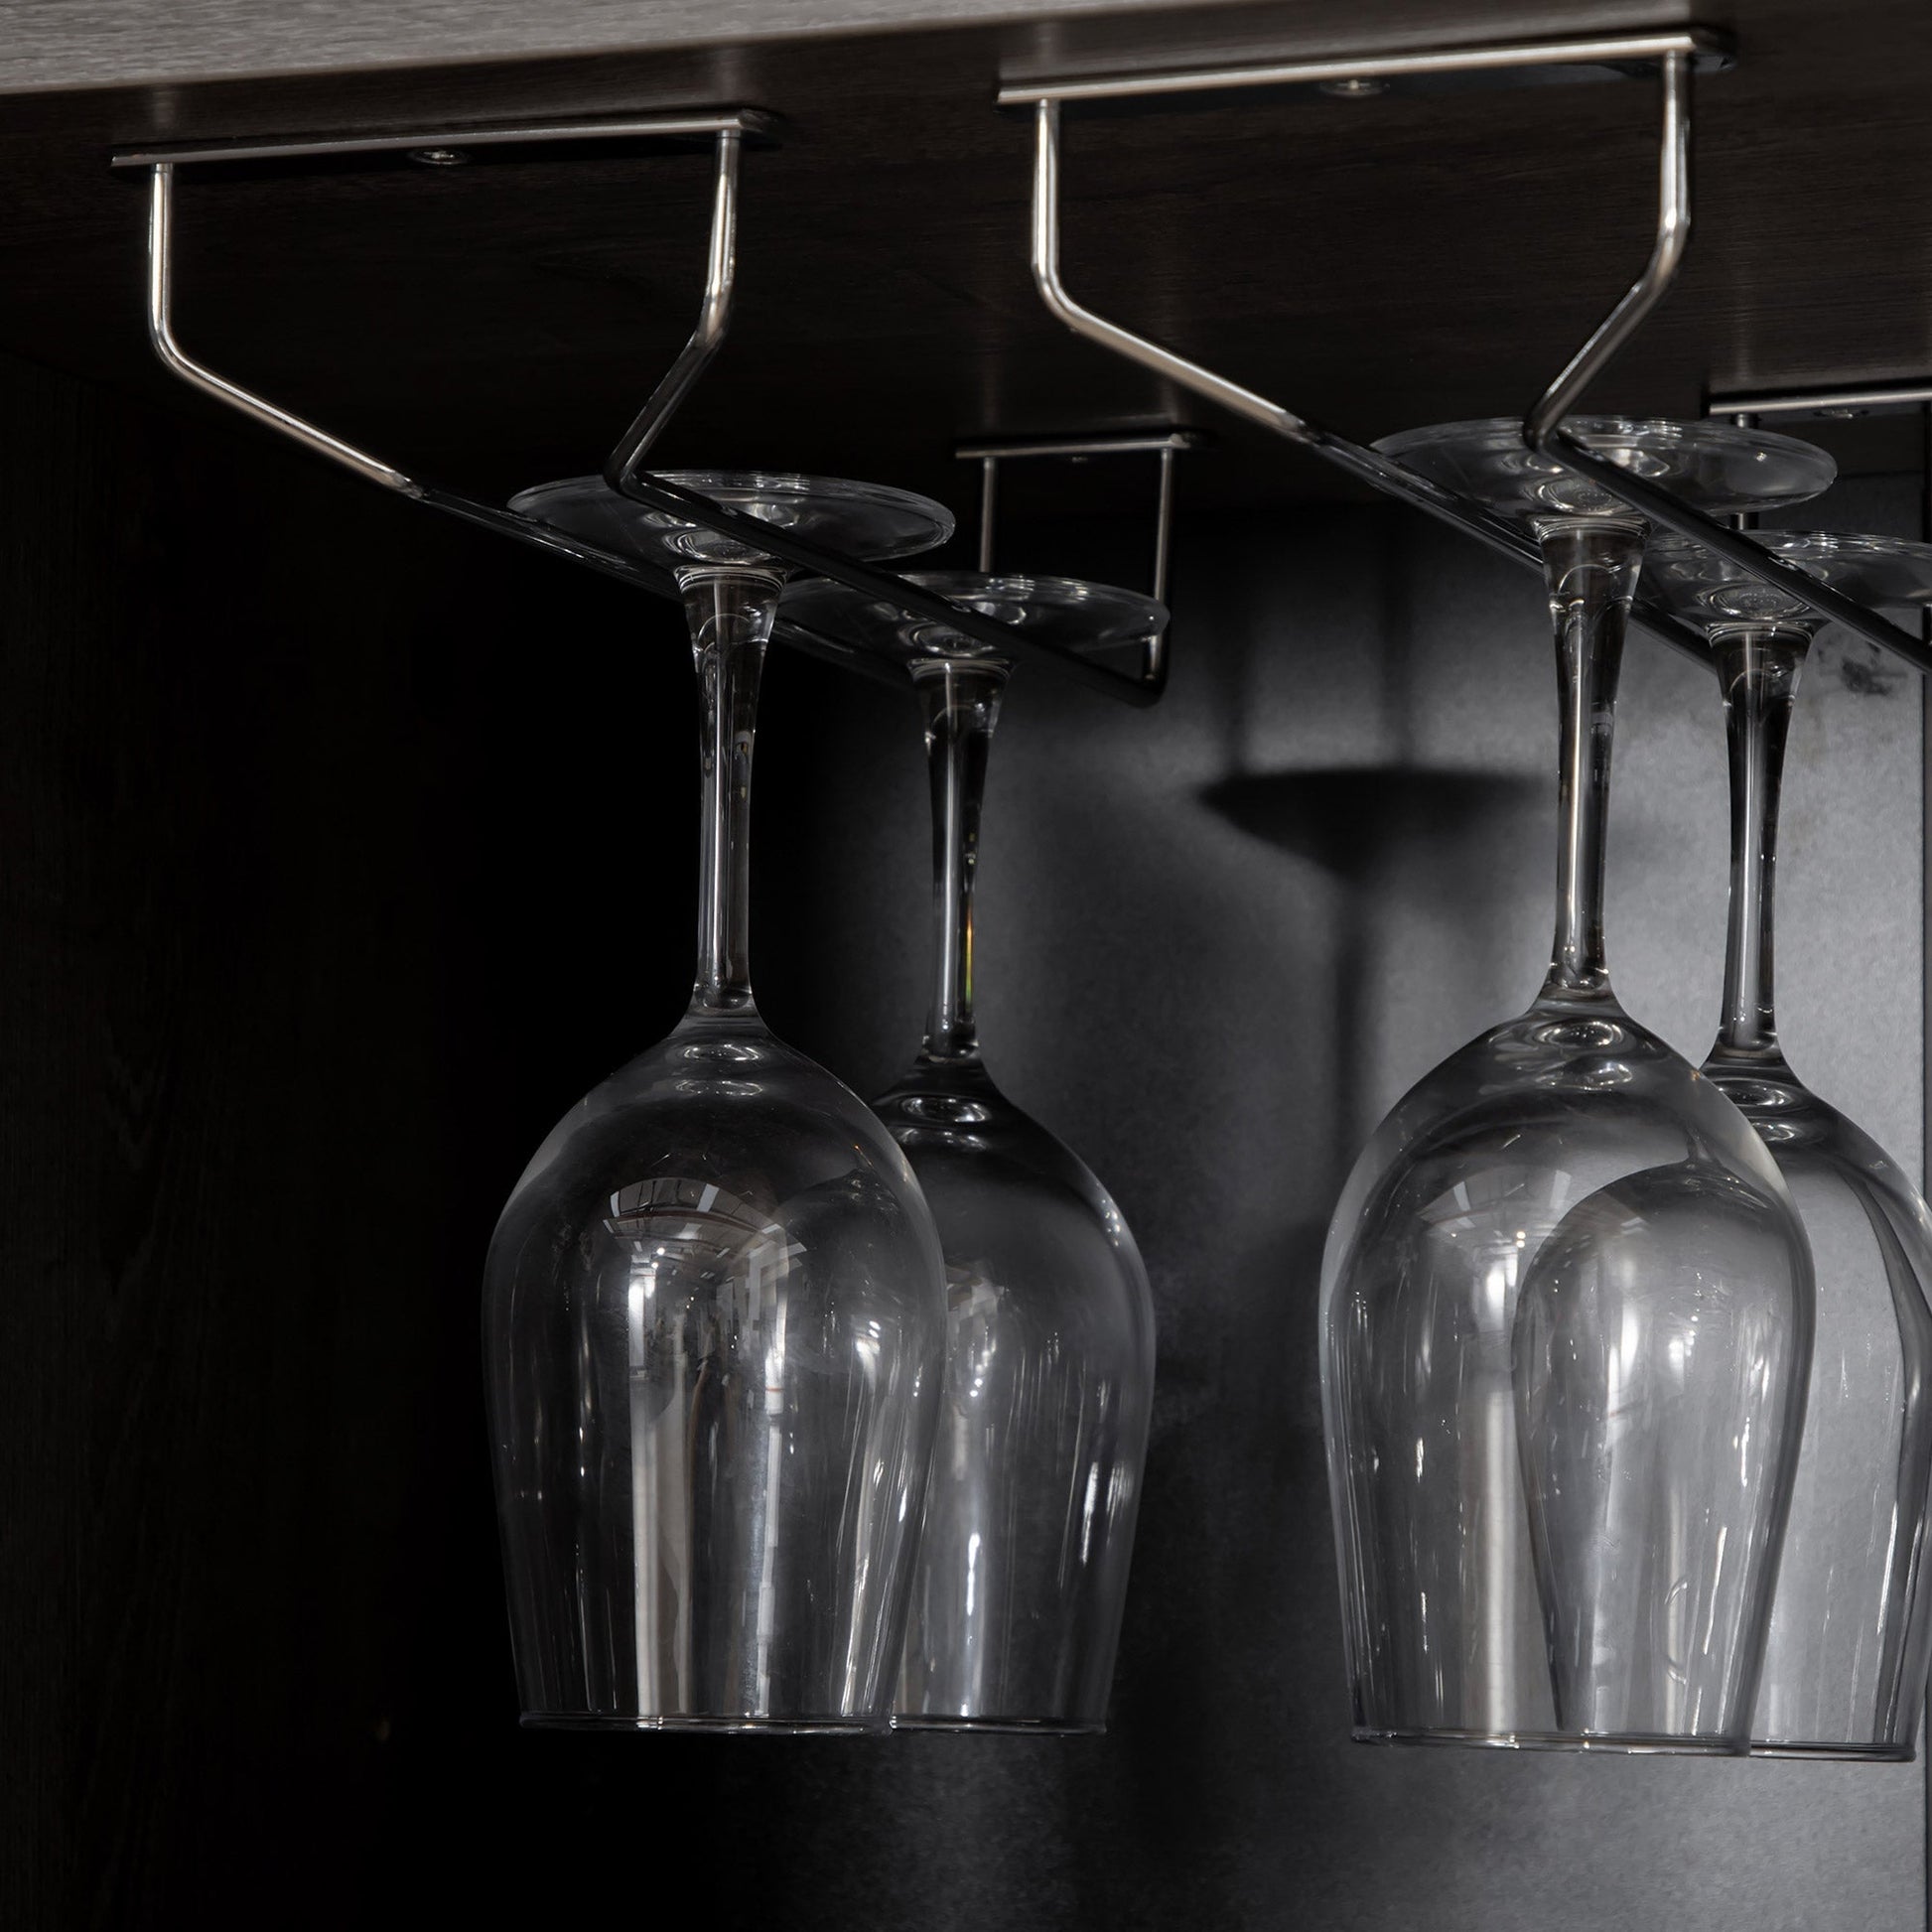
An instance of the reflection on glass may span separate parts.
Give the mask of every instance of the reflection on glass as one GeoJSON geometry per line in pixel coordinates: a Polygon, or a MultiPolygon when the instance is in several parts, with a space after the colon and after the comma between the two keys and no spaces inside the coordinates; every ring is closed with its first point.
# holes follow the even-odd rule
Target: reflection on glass
{"type": "MultiPolygon", "coordinates": [[[[1614,695],[1645,529],[1598,489],[1524,449],[1518,424],[1486,422],[1416,431],[1382,445],[1412,467],[1533,525],[1544,553],[1558,658],[1561,725],[1557,925],[1550,972],[1529,1011],[1464,1046],[1404,1097],[1363,1150],[1337,1206],[1323,1266],[1322,1380],[1356,1733],[1361,1739],[1722,1752],[1744,1748],[1801,1420],[1811,1321],[1809,1262],[1789,1197],[1762,1144],[1713,1084],[1622,1011],[1608,984],[1601,916],[1614,695]]],[[[1830,483],[1830,460],[1791,440],[1721,427],[1593,419],[1573,423],[1596,448],[1712,509],[1798,499],[1830,483]]]]}
{"type": "MultiPolygon", "coordinates": [[[[942,1264],[933,1223],[902,1152],[853,1093],[765,1030],[752,1001],[747,964],[749,803],[757,689],[784,571],[743,544],[631,504],[590,478],[524,492],[517,509],[674,570],[684,596],[701,690],[702,818],[698,970],[690,1009],[670,1037],[615,1074],[563,1119],[538,1152],[503,1211],[485,1267],[484,1317],[489,1416],[514,1648],[526,1725],[846,1731],[887,1725],[939,1391],[945,1324],[942,1264]]],[[[951,519],[926,499],[865,485],[791,477],[698,474],[673,479],[754,515],[880,559],[944,541],[951,519]]],[[[627,847],[616,854],[618,879],[634,867],[627,847]]]]}
{"type": "MultiPolygon", "coordinates": [[[[1866,1134],[1804,1086],[1783,1057],[1773,1006],[1773,909],[1778,810],[1788,727],[1804,660],[1822,621],[1802,605],[1680,539],[1658,539],[1647,567],[1649,588],[1710,638],[1725,704],[1730,767],[1731,877],[1724,1019],[1704,1070],[1757,1128],[1788,1183],[1808,1233],[1816,1270],[1818,1311],[1805,1428],[1753,1726],[1753,1750],[1782,1755],[1900,1759],[1911,1755],[1925,1694],[1931,1601],[1923,1583],[1923,1556],[1932,1461],[1932,1216],[1909,1177],[1866,1134]]],[[[1868,605],[1932,603],[1932,547],[1882,538],[1763,532],[1764,544],[1868,605]]]]}
{"type": "MultiPolygon", "coordinates": [[[[1006,1100],[983,1067],[974,1021],[974,897],[984,769],[1009,665],[960,635],[828,584],[806,581],[786,594],[786,615],[908,663],[924,717],[933,796],[935,982],[924,1044],[909,1072],[876,1106],[914,1166],[937,1220],[947,1271],[948,1330],[945,1386],[895,1719],[900,1726],[1074,1731],[1103,1726],[1125,1596],[1152,1395],[1154,1324],[1146,1275],[1131,1233],[1105,1189],[1077,1157],[1006,1100]]],[[[1150,599],[1066,580],[923,574],[921,584],[1069,648],[1137,643],[1167,617],[1150,599]]]]}

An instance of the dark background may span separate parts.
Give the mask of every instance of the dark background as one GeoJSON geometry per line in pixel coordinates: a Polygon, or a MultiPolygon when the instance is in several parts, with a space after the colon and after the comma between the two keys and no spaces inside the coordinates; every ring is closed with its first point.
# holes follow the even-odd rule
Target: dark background
{"type": "MultiPolygon", "coordinates": [[[[439,518],[238,433],[10,362],[0,374],[0,1923],[18,1927],[691,1920],[759,1927],[1738,1928],[1912,1928],[1924,1922],[1922,1770],[1363,1750],[1349,1744],[1311,1350],[1315,1273],[1328,1208],[1361,1136],[1408,1081],[1532,991],[1546,946],[1554,698],[1535,583],[1388,510],[1339,506],[1181,518],[1173,690],[1149,714],[1040,682],[1012,692],[988,809],[982,1023],[1002,1084],[1091,1160],[1140,1233],[1159,1301],[1161,1373],[1140,1545],[1110,1731],[1103,1739],[696,1740],[519,1731],[479,1400],[478,1278],[493,1216],[541,1134],[601,1075],[669,1029],[688,990],[695,826],[689,659],[672,610],[439,518]]],[[[768,667],[758,782],[755,966],[770,1023],[865,1092],[881,1088],[916,1043],[924,966],[925,796],[910,699],[780,651],[768,667]]],[[[1920,1152],[1919,692],[1827,646],[1794,743],[1784,991],[1798,1063],[1905,1159],[1920,1152]]],[[[1612,934],[1631,1006],[1696,1054],[1716,1009],[1725,806],[1716,693],[1694,668],[1644,643],[1626,682],[1612,934]]],[[[1143,530],[1020,519],[1006,556],[1141,581],[1143,530]]],[[[1867,483],[1838,520],[1915,528],[1916,486],[1867,483]]]]}

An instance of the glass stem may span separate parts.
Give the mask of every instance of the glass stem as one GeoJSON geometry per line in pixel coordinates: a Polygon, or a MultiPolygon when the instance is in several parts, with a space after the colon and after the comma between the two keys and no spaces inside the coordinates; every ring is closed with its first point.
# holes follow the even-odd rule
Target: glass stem
{"type": "Polygon", "coordinates": [[[750,800],[759,683],[782,584],[774,574],[739,570],[684,573],[679,577],[700,684],[702,783],[697,970],[692,999],[693,1012],[730,1012],[752,1007],[748,949],[750,800]]]}
{"type": "Polygon", "coordinates": [[[1602,937],[1609,786],[1615,700],[1629,611],[1640,571],[1644,538],[1641,526],[1595,518],[1550,522],[1540,532],[1557,650],[1561,711],[1557,918],[1551,966],[1538,1002],[1560,1004],[1611,998],[1602,937]]]}
{"type": "Polygon", "coordinates": [[[1006,674],[1003,666],[949,661],[922,668],[915,681],[924,714],[933,818],[934,983],[920,1061],[925,1065],[977,1066],[980,1059],[974,1016],[974,899],[986,766],[1006,674]]]}
{"type": "Polygon", "coordinates": [[[1725,716],[1730,787],[1730,883],[1723,1018],[1712,1060],[1762,1064],[1780,1059],[1775,1018],[1773,922],[1777,829],[1782,773],[1792,709],[1809,640],[1806,632],[1785,627],[1743,626],[1713,638],[1725,716]]]}

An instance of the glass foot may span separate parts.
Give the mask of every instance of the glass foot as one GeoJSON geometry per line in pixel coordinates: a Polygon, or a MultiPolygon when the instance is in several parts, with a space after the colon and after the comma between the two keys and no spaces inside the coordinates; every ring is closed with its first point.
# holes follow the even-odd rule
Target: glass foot
{"type": "MultiPolygon", "coordinates": [[[[1791,437],[1720,423],[1590,416],[1566,419],[1565,428],[1597,454],[1710,514],[1761,510],[1806,500],[1830,486],[1837,467],[1827,453],[1791,437]]],[[[1635,516],[1633,511],[1595,483],[1524,446],[1520,421],[1502,418],[1434,425],[1383,438],[1374,446],[1416,472],[1506,516],[1529,519],[1586,515],[1635,516]]]]}
{"type": "MultiPolygon", "coordinates": [[[[1656,532],[1647,548],[1644,589],[1685,621],[1709,631],[1735,625],[1789,625],[1816,631],[1826,620],[1787,593],[1743,575],[1730,562],[1674,533],[1656,532]]],[[[1888,537],[1811,532],[1752,532],[1753,540],[1787,562],[1864,604],[1874,606],[1923,606],[1932,603],[1932,544],[1888,537]]]]}
{"type": "MultiPolygon", "coordinates": [[[[934,571],[909,574],[909,581],[960,606],[1024,630],[1035,639],[1061,649],[1086,653],[1142,644],[1161,634],[1170,617],[1166,607],[1151,598],[1109,586],[1062,578],[934,571]]],[[[813,578],[788,585],[781,604],[782,614],[827,634],[912,666],[921,660],[974,659],[1005,666],[997,652],[959,632],[829,580],[813,578]]]]}
{"type": "MultiPolygon", "coordinates": [[[[657,480],[703,494],[721,504],[806,540],[846,551],[867,561],[886,561],[932,549],[952,536],[955,519],[940,503],[908,491],[853,481],[757,472],[674,471],[653,473],[657,480]]],[[[595,475],[554,482],[523,490],[509,500],[511,510],[607,549],[672,570],[702,564],[747,568],[770,561],[743,542],[630,500],[595,475]]]]}

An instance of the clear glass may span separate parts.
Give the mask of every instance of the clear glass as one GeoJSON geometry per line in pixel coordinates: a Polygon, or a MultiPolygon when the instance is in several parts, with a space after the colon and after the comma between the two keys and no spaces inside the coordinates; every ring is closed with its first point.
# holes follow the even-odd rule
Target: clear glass
{"type": "MultiPolygon", "coordinates": [[[[1857,1125],[1805,1087],[1784,1058],[1775,1018],[1773,917],[1778,816],[1787,732],[1804,660],[1821,621],[1801,605],[1681,539],[1659,539],[1649,569],[1649,588],[1710,637],[1725,706],[1730,774],[1731,872],[1724,1014],[1705,1071],[1757,1128],[1788,1183],[1808,1232],[1816,1273],[1818,1308],[1806,1421],[1753,1725],[1753,1750],[1765,1754],[1879,1759],[1911,1757],[1925,1696],[1932,1599],[1922,1578],[1927,1510],[1932,1494],[1932,1215],[1904,1171],[1857,1125]]],[[[1932,546],[1880,538],[1761,532],[1757,539],[1867,604],[1932,603],[1932,546]]]]}
{"type": "MultiPolygon", "coordinates": [[[[1837,469],[1829,454],[1794,438],[1716,422],[1594,416],[1566,418],[1563,428],[1598,456],[1710,512],[1763,511],[1809,499],[1831,485],[1837,469]]],[[[1481,501],[1503,515],[1534,522],[1565,514],[1629,518],[1632,513],[1600,485],[1525,446],[1520,420],[1494,417],[1431,426],[1382,439],[1375,447],[1439,483],[1481,501]]]]}
{"type": "MultiPolygon", "coordinates": [[[[908,662],[923,713],[933,800],[935,976],[924,1044],[907,1074],[875,1105],[916,1170],[936,1219],[946,1261],[948,1320],[944,1400],[918,1557],[895,1722],[908,1727],[1089,1731],[1103,1728],[1125,1597],[1151,1406],[1154,1368],[1153,1313],[1145,1269],[1128,1226],[1101,1183],[1074,1154],[1007,1100],[984,1069],[974,1019],[975,894],[984,774],[1008,664],[956,633],[823,583],[802,582],[787,595],[785,611],[828,632],[908,662]]],[[[918,582],[1056,642],[1092,647],[1137,642],[1167,620],[1152,600],[1067,580],[924,574],[918,582]]]]}
{"type": "MultiPolygon", "coordinates": [[[[525,1725],[655,1729],[851,1730],[888,1725],[944,1357],[946,1292],[937,1232],[904,1154],[851,1091],[765,1030],[753,1003],[747,965],[749,804],[758,679],[784,573],[744,547],[630,505],[593,478],[526,492],[516,506],[673,568],[683,590],[701,693],[702,823],[697,976],[688,1015],[667,1039],[615,1074],[556,1126],[517,1184],[490,1244],[483,1295],[488,1409],[513,1641],[525,1725]]],[[[799,478],[697,475],[675,480],[877,558],[943,542],[952,522],[940,506],[897,491],[799,478]]]]}
{"type": "MultiPolygon", "coordinates": [[[[1523,502],[1524,452],[1487,423],[1419,432],[1382,445],[1427,474],[1533,520],[1543,548],[1557,651],[1561,722],[1557,919],[1551,966],[1532,1007],[1455,1053],[1401,1100],[1357,1160],[1329,1229],[1321,1295],[1322,1386],[1356,1736],[1365,1740],[1722,1753],[1745,1748],[1801,1424],[1811,1328],[1810,1259],[1788,1193],[1762,1143],[1716,1086],[1621,1009],[1610,988],[1601,930],[1613,702],[1645,531],[1625,513],[1587,514],[1576,497],[1539,509],[1523,502]]],[[[1830,460],[1757,464],[1789,442],[1714,426],[1628,425],[1606,445],[1710,508],[1733,508],[1727,479],[1741,471],[1761,497],[1830,478],[1830,460]]]]}

